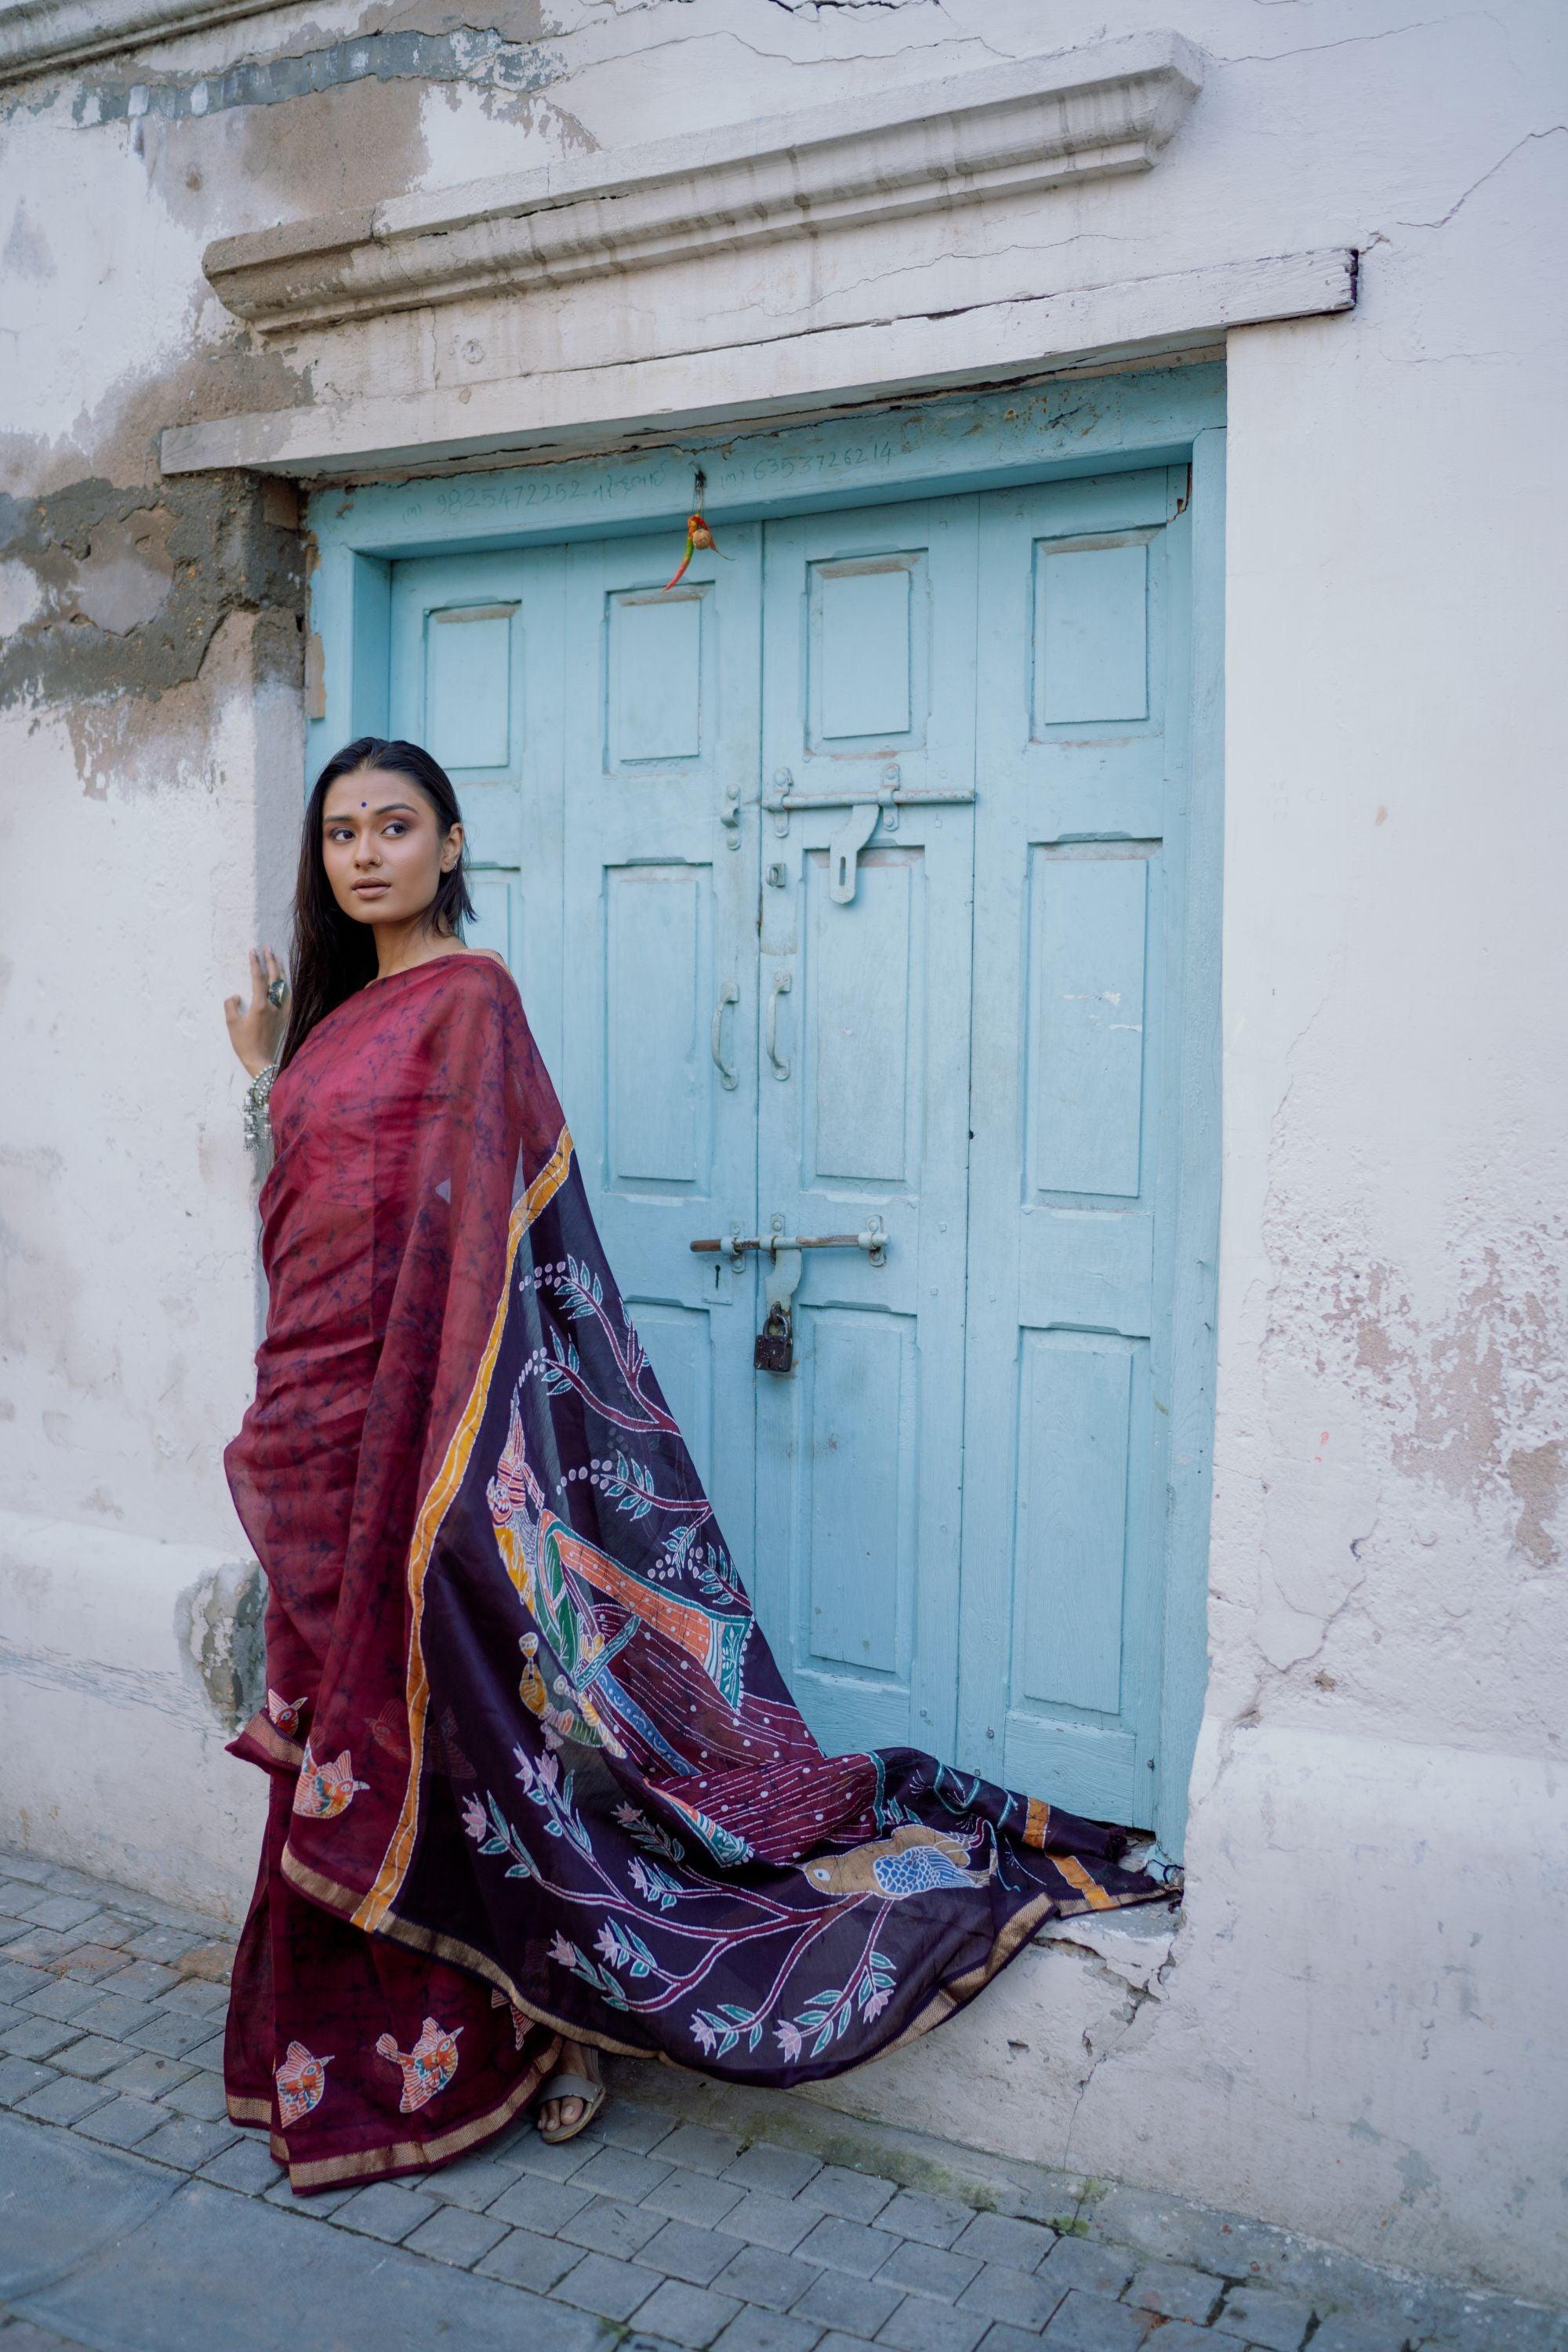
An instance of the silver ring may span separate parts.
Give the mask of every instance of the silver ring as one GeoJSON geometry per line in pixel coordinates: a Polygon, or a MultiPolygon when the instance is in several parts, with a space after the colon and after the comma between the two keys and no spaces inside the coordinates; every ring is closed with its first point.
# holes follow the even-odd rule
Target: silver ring
{"type": "Polygon", "coordinates": [[[280,1008],[284,1003],[288,991],[288,985],[285,978],[279,977],[269,982],[266,992],[268,1002],[274,1008],[280,1008]]]}

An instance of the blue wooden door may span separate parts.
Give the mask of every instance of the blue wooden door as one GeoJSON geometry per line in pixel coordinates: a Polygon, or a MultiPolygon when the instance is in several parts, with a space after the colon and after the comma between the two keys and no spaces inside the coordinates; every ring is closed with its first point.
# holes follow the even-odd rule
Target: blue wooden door
{"type": "Polygon", "coordinates": [[[668,595],[668,534],[401,562],[393,576],[393,720],[452,770],[471,830],[482,940],[510,955],[567,1108],[605,1244],[783,1664],[817,1734],[834,1748],[911,1742],[1089,1813],[1152,1820],[1169,1488],[1168,1408],[1178,1352],[1204,1336],[1173,1321],[1187,845],[1188,530],[1185,469],[1167,469],[732,527],[668,595]],[[770,1282],[792,1289],[793,1364],[784,1375],[752,1369],[770,1282]],[[850,1237],[797,1256],[692,1252],[694,1239],[850,1237]]]}

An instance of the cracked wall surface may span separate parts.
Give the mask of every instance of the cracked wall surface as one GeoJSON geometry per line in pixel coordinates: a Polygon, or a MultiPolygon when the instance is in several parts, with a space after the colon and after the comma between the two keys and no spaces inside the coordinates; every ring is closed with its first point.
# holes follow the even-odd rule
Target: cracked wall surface
{"type": "Polygon", "coordinates": [[[302,629],[312,551],[282,485],[160,472],[165,425],[581,372],[663,354],[719,383],[727,351],[1341,245],[1362,257],[1356,312],[1228,338],[1223,1213],[1207,1687],[1180,1917],[1144,1948],[1085,1922],[1023,1960],[942,2034],[819,2095],[910,2124],[1195,2194],[1454,2277],[1562,2293],[1563,2053],[1542,1993],[1559,1967],[1568,1539],[1563,841],[1563,381],[1568,15],[1552,0],[1403,8],[1391,0],[513,0],[467,13],[421,0],[296,3],[10,86],[0,101],[0,861],[8,885],[0,992],[0,1657],[26,1722],[0,1761],[0,1826],[108,1874],[235,1906],[247,1892],[251,1826],[217,1735],[254,1664],[254,1602],[218,1458],[247,1399],[257,1326],[252,1188],[220,1009],[256,937],[281,939],[302,778],[302,629]],[[1020,55],[1170,26],[1204,51],[1205,89],[1153,173],[501,300],[474,300],[268,346],[224,311],[201,272],[215,237],[941,78],[1020,55]]]}

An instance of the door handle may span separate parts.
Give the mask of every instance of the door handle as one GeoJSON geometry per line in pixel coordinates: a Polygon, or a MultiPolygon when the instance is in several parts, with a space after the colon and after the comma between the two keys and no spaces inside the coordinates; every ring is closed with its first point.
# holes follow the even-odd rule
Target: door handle
{"type": "Polygon", "coordinates": [[[766,1051],[775,1076],[781,1082],[787,1081],[791,1073],[791,1065],[787,1059],[781,1059],[777,1048],[778,1006],[781,996],[791,992],[793,984],[793,972],[787,968],[775,972],[770,994],[766,1036],[766,1051]]]}
{"type": "Polygon", "coordinates": [[[740,1000],[740,989],[734,981],[726,981],[721,985],[712,1016],[710,1030],[710,1045],[712,1059],[719,1071],[722,1085],[728,1089],[734,1089],[738,1085],[738,1074],[723,1058],[721,1034],[725,1008],[737,1004],[740,1000]]]}

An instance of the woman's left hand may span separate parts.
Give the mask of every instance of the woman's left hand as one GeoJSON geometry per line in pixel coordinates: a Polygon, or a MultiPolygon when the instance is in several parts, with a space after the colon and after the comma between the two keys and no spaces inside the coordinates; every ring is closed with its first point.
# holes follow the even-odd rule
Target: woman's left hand
{"type": "Polygon", "coordinates": [[[238,1057],[252,1078],[277,1058],[288,1024],[286,980],[280,963],[270,947],[249,951],[252,989],[248,1008],[238,994],[226,999],[224,1008],[230,1038],[238,1057]],[[284,1002],[275,1004],[268,992],[275,988],[284,1002]]]}

